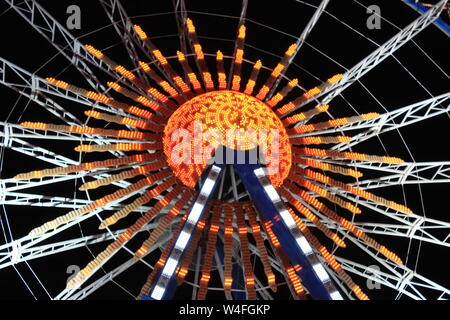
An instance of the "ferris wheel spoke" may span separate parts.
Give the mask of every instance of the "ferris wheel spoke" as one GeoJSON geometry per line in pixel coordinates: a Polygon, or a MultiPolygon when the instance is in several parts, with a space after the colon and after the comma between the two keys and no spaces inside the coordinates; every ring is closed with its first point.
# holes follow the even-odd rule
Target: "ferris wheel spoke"
{"type": "MultiPolygon", "coordinates": [[[[22,243],[26,243],[26,238],[18,239],[14,241],[8,247],[4,246],[0,252],[0,269],[23,262],[67,251],[94,244],[108,241],[114,239],[127,229],[121,229],[115,231],[86,236],[63,241],[53,242],[48,244],[31,246],[22,249],[22,243]]],[[[141,232],[153,230],[157,225],[157,223],[150,223],[143,228],[141,232]]],[[[165,212],[163,210],[161,214],[162,216],[165,212]]]]}
{"type": "MultiPolygon", "coordinates": [[[[143,54],[150,63],[156,60],[150,53],[152,51],[145,41],[140,38],[133,28],[133,23],[120,2],[120,0],[99,0],[104,10],[125,47],[132,62],[140,78],[147,84],[149,84],[147,77],[140,67],[139,60],[139,52],[143,54]]],[[[166,73],[159,63],[154,63],[155,68],[159,70],[170,84],[174,85],[173,81],[166,73]]]]}
{"type": "Polygon", "coordinates": [[[434,291],[434,299],[446,299],[450,298],[450,290],[424,277],[410,269],[401,276],[397,276],[381,271],[376,268],[358,263],[341,257],[336,254],[336,258],[341,264],[344,269],[352,273],[360,276],[370,281],[378,283],[382,286],[388,287],[398,292],[406,295],[414,299],[423,300],[430,294],[426,292],[421,292],[421,289],[430,290],[434,291]]]}
{"type": "MultiPolygon", "coordinates": [[[[390,278],[391,282],[387,281],[383,283],[401,293],[407,294],[409,296],[416,299],[426,299],[425,297],[430,295],[423,293],[421,293],[419,289],[425,287],[433,290],[440,294],[440,293],[444,292],[449,295],[450,290],[440,285],[421,275],[420,274],[404,265],[395,264],[373,253],[366,244],[351,235],[346,238],[351,241],[377,261],[377,266],[381,269],[385,270],[385,280],[390,278]],[[407,290],[408,288],[414,292],[412,292],[407,290]]],[[[366,266],[365,268],[367,276],[368,271],[373,270],[370,266],[366,266]]],[[[350,263],[354,265],[356,263],[346,260],[350,265],[350,263]]],[[[350,268],[348,271],[353,272],[350,268]]],[[[361,276],[365,277],[362,273],[361,276]]],[[[339,261],[338,256],[337,259],[339,261]]]]}
{"type": "Polygon", "coordinates": [[[113,75],[116,75],[113,70],[89,53],[81,43],[65,28],[39,4],[35,1],[27,0],[6,0],[10,7],[16,11],[19,15],[47,40],[66,58],[71,62],[95,90],[105,92],[106,88],[99,82],[94,74],[85,61],[88,61],[103,70],[113,75]]]}
{"type": "MultiPolygon", "coordinates": [[[[86,172],[46,177],[47,178],[40,178],[34,181],[10,179],[0,179],[1,191],[5,194],[20,190],[23,190],[39,186],[61,182],[71,180],[82,179],[80,178],[91,177],[97,179],[102,179],[106,178],[110,176],[107,172],[129,168],[133,168],[133,165],[129,165],[118,168],[113,168],[86,173],[86,172]]],[[[129,185],[129,182],[123,180],[114,182],[114,184],[120,187],[125,187],[129,185]]]]}
{"type": "Polygon", "coordinates": [[[89,143],[105,144],[128,143],[146,143],[145,141],[141,141],[133,140],[110,138],[101,136],[87,135],[80,138],[79,136],[75,136],[69,133],[60,131],[45,131],[34,129],[28,128],[15,124],[3,122],[0,121],[0,137],[7,139],[4,143],[7,146],[8,139],[14,138],[21,139],[34,139],[55,140],[59,140],[89,143]]]}
{"type": "Polygon", "coordinates": [[[325,10],[330,0],[322,0],[319,6],[317,6],[316,10],[298,38],[297,38],[295,51],[289,59],[286,66],[281,73],[281,76],[276,81],[274,85],[271,90],[267,96],[267,101],[271,98],[275,92],[282,78],[293,61],[303,44],[306,39],[311,32],[318,21],[322,14],[325,10]]]}
{"type": "MultiPolygon", "coordinates": [[[[84,123],[76,117],[65,108],[48,96],[47,94],[83,105],[123,116],[125,114],[123,111],[115,109],[109,106],[104,106],[85,97],[85,96],[62,89],[52,84],[40,77],[28,71],[1,57],[0,58],[0,83],[16,91],[25,96],[44,108],[52,114],[59,118],[69,125],[79,125],[84,123]]],[[[102,140],[97,139],[97,144],[103,144],[102,140]]],[[[117,152],[110,153],[118,155],[123,153],[117,152]]],[[[132,115],[126,115],[131,118],[137,118],[132,115]]]]}
{"type": "MultiPolygon", "coordinates": [[[[129,142],[125,140],[113,139],[106,139],[100,138],[90,135],[86,138],[72,135],[68,133],[44,131],[44,132],[38,130],[25,128],[19,125],[2,122],[0,122],[0,138],[2,138],[0,145],[7,148],[35,157],[50,163],[62,166],[70,164],[75,164],[79,162],[76,160],[70,159],[64,156],[43,148],[35,146],[31,143],[22,139],[60,140],[64,141],[91,142],[102,145],[119,142],[129,142]],[[36,148],[35,153],[33,153],[30,147],[36,148]]],[[[118,157],[123,155],[123,153],[115,151],[111,151],[110,153],[118,157]]]]}
{"type": "MultiPolygon", "coordinates": [[[[340,143],[335,145],[330,149],[342,151],[349,148],[372,137],[380,135],[382,133],[396,129],[446,113],[450,112],[450,103],[446,104],[447,100],[450,99],[450,91],[438,96],[427,99],[380,115],[372,119],[343,125],[335,128],[325,129],[320,131],[304,133],[300,136],[304,136],[342,132],[353,130],[367,130],[352,137],[350,142],[340,143]]],[[[293,138],[301,135],[292,135],[293,138]]]]}
{"type": "MultiPolygon", "coordinates": [[[[71,289],[65,289],[58,294],[54,299],[61,300],[80,300],[85,298],[100,288],[107,283],[114,280],[115,276],[116,277],[139,261],[143,263],[151,269],[153,269],[153,267],[143,260],[130,259],[120,265],[109,272],[105,272],[103,276],[91,283],[83,287],[78,287],[71,289]]],[[[160,247],[165,245],[170,239],[170,235],[167,235],[160,238],[153,246],[149,248],[149,253],[154,251],[160,247]]],[[[126,250],[129,254],[134,255],[134,253],[130,250],[126,250]]],[[[127,249],[126,247],[123,248],[127,249]]]]}
{"type": "MultiPolygon", "coordinates": [[[[418,162],[404,163],[400,165],[390,166],[385,168],[381,167],[374,169],[382,171],[386,170],[395,174],[384,176],[374,179],[366,179],[350,184],[362,189],[371,189],[380,188],[397,185],[412,184],[443,183],[450,183],[450,161],[444,162],[418,162]]],[[[357,167],[361,168],[364,166],[359,166],[357,167]]]]}
{"type": "MultiPolygon", "coordinates": [[[[450,224],[445,222],[440,221],[436,222],[430,219],[425,218],[423,219],[418,219],[416,223],[412,225],[406,224],[379,223],[363,222],[354,222],[353,224],[366,234],[377,234],[381,236],[386,236],[401,237],[407,239],[412,239],[418,241],[422,241],[445,247],[450,247],[450,235],[439,237],[435,236],[430,232],[450,231],[450,224]]],[[[330,229],[340,230],[345,233],[345,232],[340,225],[326,217],[322,216],[320,221],[330,229]]],[[[305,220],[304,223],[309,227],[315,228],[311,222],[305,220]]],[[[315,212],[316,214],[320,216],[320,212],[315,212]]]]}
{"type": "MultiPolygon", "coordinates": [[[[445,6],[446,0],[442,0],[406,27],[385,43],[376,49],[376,50],[353,67],[344,73],[342,79],[324,90],[314,97],[315,100],[321,97],[323,97],[318,105],[327,104],[353,83],[359,79],[365,74],[374,68],[392,54],[435,20],[437,19],[445,6]]],[[[300,104],[290,111],[289,114],[311,101],[311,99],[300,104]]]]}
{"type": "MultiPolygon", "coordinates": [[[[22,245],[22,248],[28,247],[41,242],[91,217],[98,214],[100,211],[115,210],[121,206],[121,202],[139,193],[138,191],[127,194],[120,199],[109,203],[102,207],[92,211],[84,215],[77,217],[69,222],[58,227],[50,231],[33,237],[29,235],[23,237],[21,241],[26,241],[26,244],[22,245]]],[[[25,204],[29,206],[32,205],[31,200],[35,203],[41,201],[41,199],[47,200],[47,204],[51,203],[55,206],[65,207],[58,203],[54,200],[61,200],[66,204],[68,199],[60,197],[47,197],[40,195],[16,194],[16,198],[10,201],[15,204],[19,204],[20,200],[25,201],[31,201],[25,204]]],[[[69,202],[74,202],[77,206],[81,207],[92,202],[89,200],[83,200],[76,198],[74,199],[69,199],[69,202]]],[[[10,244],[5,244],[0,246],[0,250],[1,250],[10,246],[10,244]]],[[[136,211],[144,210],[144,207],[140,207],[135,210],[136,211]]],[[[38,206],[44,206],[41,202],[38,206]]],[[[14,196],[13,192],[11,195],[14,196]]],[[[6,204],[11,204],[7,202],[6,204]]]]}
{"type": "Polygon", "coordinates": [[[450,112],[450,102],[447,101],[450,99],[450,92],[442,94],[404,107],[403,107],[381,115],[375,119],[369,120],[354,124],[346,125],[339,127],[340,130],[366,129],[367,130],[354,136],[353,136],[350,142],[337,144],[331,149],[342,151],[354,146],[368,139],[386,132],[393,130],[437,116],[446,113],[450,112]]]}
{"type": "MultiPolygon", "coordinates": [[[[384,208],[368,200],[358,199],[358,203],[398,221],[398,223],[382,223],[360,222],[352,223],[362,231],[368,234],[375,234],[413,239],[419,241],[423,241],[445,247],[450,247],[450,223],[434,219],[419,216],[415,214],[408,214],[406,215],[388,208],[384,208]],[[448,235],[440,235],[445,233],[446,231],[448,235]]],[[[319,217],[321,222],[331,229],[335,229],[342,232],[347,236],[347,231],[342,228],[337,222],[331,219],[315,208],[307,203],[303,203],[306,207],[319,217]]],[[[315,227],[309,220],[303,220],[305,224],[310,227],[315,227]]],[[[356,201],[356,199],[351,200],[356,201]]]]}
{"type": "Polygon", "coordinates": [[[136,49],[136,42],[138,47],[141,48],[144,53],[147,53],[147,57],[151,58],[143,47],[143,43],[133,30],[133,25],[125,10],[119,0],[99,0],[112,25],[121,39],[124,46],[127,51],[128,55],[132,62],[138,76],[148,85],[149,83],[145,74],[139,66],[139,61],[140,61],[138,53],[136,49]]]}
{"type": "Polygon", "coordinates": [[[172,0],[173,5],[174,9],[174,13],[177,25],[180,45],[181,52],[188,53],[187,48],[187,33],[185,27],[185,22],[188,17],[187,14],[186,5],[184,0],[172,0]]]}
{"type": "Polygon", "coordinates": [[[235,74],[237,70],[235,69],[239,69],[239,74],[241,70],[237,66],[236,59],[238,51],[244,50],[245,32],[245,24],[248,4],[248,0],[242,0],[242,4],[238,23],[237,27],[238,33],[237,31],[238,35],[234,42],[234,47],[233,54],[231,58],[231,61],[227,77],[227,87],[229,90],[232,86],[232,82],[235,74]],[[240,34],[243,29],[243,37],[239,37],[239,32],[240,34]]]}
{"type": "MultiPolygon", "coordinates": [[[[5,205],[26,206],[31,206],[51,208],[65,208],[76,209],[89,204],[92,200],[87,199],[50,196],[46,196],[38,194],[19,193],[9,192],[4,193],[0,194],[0,203],[5,205]]],[[[118,210],[123,209],[124,205],[117,204],[110,207],[104,208],[105,211],[110,210],[118,210]]],[[[146,211],[151,208],[147,206],[143,206],[136,210],[138,212],[142,212],[146,211]]],[[[122,182],[118,182],[117,185],[122,188],[128,187],[129,183],[122,182]]],[[[162,197],[158,196],[154,198],[158,200],[162,197]]]]}
{"type": "MultiPolygon", "coordinates": [[[[85,105],[117,114],[123,115],[124,113],[110,107],[105,107],[91,101],[84,96],[72,93],[66,90],[62,90],[37,76],[0,57],[0,83],[16,91],[32,100],[69,125],[79,125],[84,123],[67,110],[43,93],[48,93],[59,97],[85,105]]],[[[0,136],[5,140],[1,143],[7,146],[9,145],[11,139],[14,135],[14,131],[22,131],[33,132],[33,138],[38,133],[34,130],[26,130],[17,125],[0,122],[0,126],[4,126],[0,136]]],[[[94,138],[90,135],[85,135],[97,144],[107,144],[112,143],[105,139],[94,138]]],[[[111,150],[110,153],[116,157],[125,155],[120,151],[115,151],[111,150]]],[[[57,133],[56,135],[62,135],[73,140],[77,137],[66,134],[57,133]]],[[[49,136],[46,131],[44,135],[49,136]]]]}
{"type": "MultiPolygon", "coordinates": [[[[430,234],[431,231],[439,232],[439,230],[445,230],[450,228],[450,223],[445,222],[434,219],[427,218],[414,214],[405,214],[382,206],[374,203],[369,200],[362,199],[358,199],[344,192],[336,191],[341,195],[356,203],[361,205],[374,211],[380,213],[405,225],[410,226],[405,232],[409,239],[415,237],[419,240],[422,240],[444,246],[449,246],[449,237],[448,235],[440,239],[436,236],[430,234]]],[[[399,235],[397,232],[392,235],[399,235]]]]}
{"type": "Polygon", "coordinates": [[[5,147],[10,149],[41,160],[60,166],[65,166],[79,163],[77,161],[58,154],[54,152],[41,147],[39,147],[21,139],[12,138],[4,141],[0,143],[0,147],[5,147]]]}
{"type": "Polygon", "coordinates": [[[66,109],[54,101],[49,98],[39,90],[39,81],[43,81],[36,76],[5,59],[0,56],[0,83],[18,92],[22,95],[32,100],[52,114],[59,118],[68,124],[83,124],[80,120],[66,109]]]}

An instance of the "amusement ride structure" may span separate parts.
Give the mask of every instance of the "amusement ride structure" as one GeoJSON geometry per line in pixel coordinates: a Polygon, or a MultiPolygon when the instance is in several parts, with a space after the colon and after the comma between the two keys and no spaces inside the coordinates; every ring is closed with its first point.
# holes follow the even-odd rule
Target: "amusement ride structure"
{"type": "MultiPolygon", "coordinates": [[[[0,82],[47,113],[35,119],[25,111],[18,122],[1,121],[2,175],[0,182],[1,224],[4,237],[0,246],[0,271],[13,268],[27,285],[19,266],[24,264],[39,288],[44,288],[50,299],[83,299],[106,285],[125,273],[139,281],[141,290],[125,289],[133,298],[158,300],[176,298],[270,299],[288,297],[295,299],[370,299],[373,286],[394,292],[393,298],[448,299],[450,290],[418,272],[410,252],[414,243],[427,243],[448,253],[450,223],[421,214],[421,205],[382,189],[440,183],[448,189],[450,161],[406,161],[393,149],[384,153],[378,148],[359,147],[390,131],[400,133],[400,128],[449,114],[450,91],[433,94],[423,100],[382,111],[370,110],[333,113],[342,104],[335,101],[349,87],[393,55],[425,28],[444,36],[450,31],[445,21],[446,0],[426,7],[411,1],[404,1],[417,10],[416,18],[350,68],[329,74],[313,86],[304,87],[300,75],[287,72],[305,45],[331,1],[302,2],[314,12],[300,35],[284,48],[273,49],[279,60],[273,65],[246,56],[246,40],[254,24],[245,17],[250,1],[242,0],[240,16],[233,17],[233,51],[204,49],[209,39],[201,37],[203,28],[182,0],[173,1],[180,45],[173,53],[160,45],[150,29],[129,16],[119,0],[99,0],[112,25],[108,27],[119,35],[130,61],[125,61],[96,46],[95,39],[89,43],[80,40],[48,12],[40,2],[5,0],[8,10],[24,20],[55,48],[86,81],[82,84],[77,77],[26,71],[19,62],[0,57],[0,82]],[[55,294],[46,290],[46,285],[30,263],[85,248],[92,255],[55,294]],[[18,209],[35,208],[48,213],[38,218],[13,218],[18,209]],[[3,167],[15,161],[15,153],[27,156],[30,163],[14,171],[3,167]],[[19,223],[27,231],[12,232],[19,223]],[[139,264],[143,274],[131,270],[139,264]],[[398,238],[408,245],[394,245],[398,238]],[[113,265],[119,255],[124,262],[113,265]]],[[[70,263],[77,263],[75,253],[70,263]]]]}

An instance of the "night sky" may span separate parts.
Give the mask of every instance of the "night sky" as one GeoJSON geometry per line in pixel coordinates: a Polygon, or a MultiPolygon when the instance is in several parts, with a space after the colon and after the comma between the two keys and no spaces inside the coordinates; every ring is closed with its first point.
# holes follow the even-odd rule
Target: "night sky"
{"type": "MultiPolygon", "coordinates": [[[[368,15],[364,6],[379,5],[383,18],[402,29],[419,15],[401,1],[362,0],[358,2],[333,0],[329,5],[286,73],[289,78],[298,78],[300,86],[308,88],[314,87],[335,74],[345,72],[398,32],[397,28],[386,21],[381,21],[381,29],[369,30],[366,25],[368,15]]],[[[434,26],[430,26],[414,38],[415,43],[407,43],[395,53],[396,59],[390,57],[361,79],[361,83],[354,83],[330,104],[330,113],[335,117],[355,115],[354,107],[359,113],[375,112],[384,113],[447,92],[449,87],[449,79],[439,68],[448,73],[448,36],[434,26]]],[[[254,61],[260,58],[265,66],[274,67],[290,44],[294,43],[314,12],[314,8],[294,0],[263,1],[249,0],[247,15],[247,33],[244,58],[254,61]]],[[[89,86],[75,68],[13,10],[6,3],[0,2],[0,30],[2,38],[0,56],[41,77],[54,77],[85,88],[89,86]]],[[[0,270],[0,283],[9,289],[0,291],[0,299],[48,299],[48,295],[33,275],[32,268],[50,295],[54,296],[64,288],[69,265],[84,266],[105,247],[103,243],[50,256],[17,265],[16,270],[11,267],[0,270]],[[33,291],[34,297],[25,286],[18,273],[33,291]]],[[[357,152],[398,157],[408,161],[444,161],[449,159],[448,127],[450,123],[449,115],[445,114],[402,128],[400,132],[392,131],[359,144],[353,151],[357,152]]],[[[232,55],[241,1],[209,1],[185,0],[189,16],[193,20],[204,52],[214,53],[219,49],[226,55],[232,55]]],[[[121,42],[98,1],[40,1],[46,10],[64,25],[68,16],[65,8],[75,3],[81,8],[81,29],[71,31],[82,43],[94,45],[116,61],[131,69],[131,63],[121,42]]],[[[166,56],[173,56],[179,48],[178,33],[171,0],[149,1],[121,1],[133,22],[139,24],[166,56]]],[[[414,241],[408,250],[408,239],[374,235],[374,238],[394,251],[405,261],[409,250],[408,266],[414,270],[417,254],[420,253],[416,268],[418,272],[448,288],[450,284],[448,273],[448,248],[414,241]]],[[[377,195],[408,205],[416,214],[448,222],[448,184],[427,184],[420,187],[416,185],[398,186],[374,190],[377,195]]],[[[1,107],[0,120],[12,123],[27,121],[43,121],[56,124],[61,122],[33,102],[4,86],[0,86],[1,107]]],[[[23,237],[33,228],[68,211],[63,209],[15,206],[6,206],[0,213],[4,224],[7,215],[13,238],[23,237]]],[[[138,263],[115,279],[117,284],[109,283],[91,295],[90,299],[133,299],[129,292],[136,295],[150,271],[142,263],[138,263]]],[[[49,164],[5,148],[2,153],[0,177],[5,180],[20,172],[46,168],[49,164]]],[[[81,181],[71,181],[29,190],[30,193],[73,197],[81,181]]],[[[96,234],[97,224],[90,219],[62,233],[54,239],[61,240],[79,237],[82,229],[84,235],[96,234]]],[[[78,154],[73,149],[76,143],[39,141],[40,145],[77,160],[78,154]]],[[[390,289],[366,290],[364,279],[354,276],[355,280],[370,297],[376,299],[392,299],[397,295],[390,289]]],[[[364,263],[368,259],[356,248],[350,247],[337,253],[364,263]]],[[[86,108],[70,101],[56,100],[80,118],[86,108]]],[[[105,266],[108,271],[131,257],[121,252],[105,266]]],[[[182,285],[175,297],[190,299],[190,287],[182,285]]],[[[380,221],[374,212],[364,212],[366,221],[380,221]]],[[[135,215],[120,222],[118,228],[126,227],[135,219],[135,215]]],[[[105,83],[111,79],[92,67],[100,80],[105,83]]],[[[83,160],[89,161],[108,156],[87,154],[83,160]]],[[[108,187],[91,194],[95,198],[114,188],[108,187]]],[[[280,289],[276,298],[287,299],[287,290],[280,289]]],[[[154,264],[159,255],[151,255],[145,258],[150,263],[154,264]]],[[[130,249],[139,246],[140,235],[130,245],[130,249]]],[[[317,6],[321,1],[311,0],[306,2],[317,6]]],[[[213,294],[210,298],[221,299],[221,294],[213,294]]],[[[0,245],[6,240],[1,235],[0,245]]]]}

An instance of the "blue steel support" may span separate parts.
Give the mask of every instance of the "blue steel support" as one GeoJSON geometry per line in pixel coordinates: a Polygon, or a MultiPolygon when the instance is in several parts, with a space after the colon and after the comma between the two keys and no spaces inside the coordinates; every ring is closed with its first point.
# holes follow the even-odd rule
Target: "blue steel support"
{"type": "Polygon", "coordinates": [[[143,299],[156,300],[167,300],[172,298],[175,293],[176,287],[175,271],[178,267],[196,229],[198,221],[200,220],[206,208],[207,203],[211,198],[220,180],[224,165],[213,165],[208,168],[206,178],[201,187],[193,206],[189,212],[183,227],[174,244],[163,267],[162,267],[157,276],[155,281],[155,285],[150,292],[149,297],[143,297],[143,299]],[[182,247],[178,248],[177,244],[182,243],[181,238],[184,231],[187,236],[187,241],[182,247]],[[172,263],[170,268],[168,263],[172,263]]]}
{"type": "MultiPolygon", "coordinates": [[[[409,6],[420,13],[426,13],[429,9],[421,4],[417,2],[417,3],[413,0],[401,0],[409,6]]],[[[450,27],[442,18],[438,18],[432,23],[434,24],[445,33],[449,36],[450,36],[450,27]]]]}
{"type": "Polygon", "coordinates": [[[331,300],[330,290],[335,288],[327,288],[313,268],[312,264],[303,252],[286,224],[280,219],[279,210],[274,204],[253,171],[262,167],[258,164],[235,164],[234,167],[255,204],[266,220],[273,222],[272,230],[277,237],[283,249],[286,253],[292,265],[300,265],[301,269],[298,273],[304,285],[308,290],[313,299],[326,300],[331,300]]]}
{"type": "MultiPolygon", "coordinates": [[[[295,224],[274,188],[268,181],[264,174],[257,176],[256,172],[262,172],[262,167],[258,164],[249,164],[249,161],[244,161],[245,164],[239,164],[237,154],[232,151],[231,158],[219,163],[227,163],[231,160],[236,171],[256,206],[266,220],[272,222],[272,228],[288,258],[292,264],[302,266],[298,272],[303,284],[307,289],[312,298],[322,300],[343,299],[336,289],[329,276],[317,258],[311,247],[295,224]]],[[[143,296],[142,299],[172,299],[176,289],[175,272],[167,272],[166,268],[172,270],[177,268],[194,232],[196,226],[203,213],[207,203],[211,198],[217,185],[225,165],[215,163],[209,167],[207,174],[196,200],[188,215],[186,222],[175,243],[164,266],[157,276],[155,284],[150,293],[150,297],[143,296]],[[189,230],[187,244],[181,249],[176,247],[184,230],[189,230]],[[197,202],[202,204],[201,212],[192,213],[197,202]],[[170,257],[178,258],[172,261],[172,268],[167,267],[170,257]],[[193,227],[190,216],[197,216],[193,227]],[[204,191],[207,184],[209,184],[209,191],[206,195],[204,191]],[[213,168],[216,172],[211,180],[211,172],[213,168]],[[190,220],[191,225],[186,227],[190,220]]],[[[233,289],[239,288],[240,280],[244,278],[242,269],[234,262],[233,267],[233,289]]],[[[217,247],[219,256],[223,264],[223,249],[219,240],[217,247]]],[[[246,295],[242,292],[233,292],[235,299],[245,299],[246,295]]],[[[226,152],[220,156],[225,156],[226,152]]]]}

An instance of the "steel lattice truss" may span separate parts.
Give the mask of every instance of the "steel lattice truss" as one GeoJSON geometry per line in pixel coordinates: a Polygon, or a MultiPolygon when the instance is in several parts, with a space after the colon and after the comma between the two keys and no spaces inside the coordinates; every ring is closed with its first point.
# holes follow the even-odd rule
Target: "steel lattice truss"
{"type": "MultiPolygon", "coordinates": [[[[390,261],[312,206],[304,203],[307,208],[317,215],[322,223],[330,229],[344,234],[346,239],[370,256],[366,264],[336,255],[336,259],[346,271],[392,289],[413,299],[449,299],[450,290],[430,280],[404,265],[399,265],[390,261]],[[369,267],[374,264],[381,266],[381,270],[373,270],[369,267]]],[[[28,0],[22,1],[5,0],[9,6],[47,40],[74,66],[95,90],[109,97],[109,88],[102,86],[95,74],[101,72],[119,82],[124,79],[119,73],[87,50],[84,45],[56,20],[37,2],[28,0]]],[[[402,238],[414,242],[425,242],[444,248],[450,247],[450,223],[414,214],[406,214],[324,184],[323,189],[387,218],[391,222],[355,222],[355,226],[369,235],[377,235],[386,239],[402,238]]],[[[92,101],[84,96],[61,88],[7,60],[0,57],[0,84],[16,91],[68,125],[81,125],[85,122],[72,114],[68,105],[74,103],[124,116],[124,112],[92,101]]],[[[122,204],[113,202],[46,233],[34,237],[28,236],[16,239],[8,239],[7,243],[0,245],[0,269],[32,260],[91,245],[116,239],[124,230],[113,231],[61,241],[51,240],[69,228],[89,219],[97,219],[102,210],[114,211],[123,208],[122,204]]],[[[446,114],[450,111],[450,91],[409,105],[402,106],[371,119],[347,124],[322,130],[319,134],[340,133],[354,130],[358,132],[348,142],[335,144],[330,150],[344,151],[364,141],[381,137],[383,133],[446,114]]],[[[351,185],[365,190],[407,185],[450,183],[450,161],[422,162],[406,162],[399,164],[389,164],[330,158],[323,158],[324,163],[369,171],[376,174],[376,178],[359,179],[351,185]]],[[[346,89],[389,57],[399,48],[439,17],[446,1],[441,1],[425,14],[420,16],[344,74],[342,78],[313,97],[305,100],[288,112],[293,114],[299,108],[307,104],[320,105],[329,103],[346,89]]],[[[31,181],[20,181],[13,179],[0,179],[0,203],[6,208],[5,215],[10,206],[36,206],[48,211],[54,208],[78,209],[91,202],[89,191],[83,196],[71,198],[28,193],[29,189],[61,182],[86,178],[104,179],[111,174],[110,170],[97,169],[87,172],[82,172],[46,177],[31,181]]],[[[0,122],[0,146],[60,167],[79,164],[79,159],[71,159],[56,151],[37,146],[39,140],[80,142],[80,137],[69,133],[38,130],[7,122],[0,122]]],[[[153,61],[148,44],[133,32],[133,23],[119,0],[100,0],[101,5],[116,31],[138,74],[144,74],[139,68],[139,55],[153,61]]],[[[152,269],[144,260],[136,261],[131,259],[92,282],[70,289],[65,289],[53,299],[84,299],[136,263],[145,263],[152,269]]],[[[296,41],[297,46],[280,78],[275,83],[268,95],[267,100],[273,96],[287,69],[326,10],[329,0],[323,0],[296,41]]],[[[173,0],[175,15],[180,34],[180,48],[186,53],[187,35],[184,25],[188,12],[184,0],[173,0]]],[[[84,143],[100,145],[131,142],[135,140],[109,138],[87,134],[82,137],[84,143]]],[[[262,299],[273,299],[270,288],[255,276],[255,288],[262,299]]],[[[227,190],[222,190],[224,197],[230,193],[235,200],[245,197],[245,193],[238,193],[239,181],[231,174],[232,186],[227,190]]],[[[199,285],[200,263],[193,263],[191,267],[196,275],[194,282],[189,282],[193,289],[192,297],[196,296],[199,285]]],[[[330,267],[326,267],[332,277],[348,298],[353,299],[352,294],[330,267]]],[[[152,231],[157,225],[157,221],[174,205],[175,201],[160,212],[153,222],[148,224],[140,232],[152,231]]],[[[169,231],[150,248],[149,252],[164,248],[170,237],[169,231]]],[[[275,252],[269,256],[271,267],[281,273],[285,272],[275,252]]],[[[245,23],[248,2],[244,0],[238,21],[239,27],[245,23]]],[[[233,258],[239,263],[242,258],[239,252],[239,237],[233,233],[235,247],[233,258]]],[[[216,252],[214,267],[223,279],[220,260],[216,252]]],[[[248,244],[252,255],[260,256],[257,246],[248,244]]],[[[124,180],[113,183],[122,188],[129,186],[130,182],[124,180]]],[[[135,210],[141,214],[149,210],[150,206],[142,206],[135,210]]],[[[113,157],[124,156],[122,151],[109,151],[113,157]]],[[[154,66],[164,74],[163,66],[155,61],[154,66]]],[[[291,284],[286,280],[294,298],[298,298],[291,284]]],[[[304,218],[304,223],[309,227],[315,226],[304,218]]],[[[124,245],[123,250],[133,255],[132,251],[124,245]]],[[[300,135],[303,136],[316,135],[317,131],[300,135]]],[[[133,165],[125,165],[121,169],[133,168],[133,165]]],[[[225,58],[236,60],[236,54],[225,58]]],[[[171,229],[178,223],[177,219],[172,222],[171,229]]],[[[198,251],[196,260],[200,261],[201,253],[198,251]]],[[[124,199],[133,197],[136,192],[128,195],[124,199]]],[[[209,288],[216,291],[222,288],[209,288]]],[[[269,239],[264,232],[264,239],[269,239]]],[[[174,84],[169,77],[168,82],[174,84]]]]}

